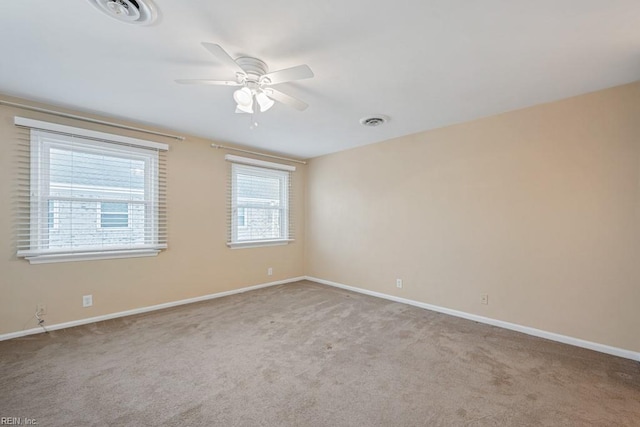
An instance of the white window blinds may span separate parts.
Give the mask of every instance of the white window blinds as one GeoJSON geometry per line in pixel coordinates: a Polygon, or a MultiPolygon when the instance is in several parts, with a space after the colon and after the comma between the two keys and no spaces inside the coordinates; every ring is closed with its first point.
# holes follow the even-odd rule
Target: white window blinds
{"type": "Polygon", "coordinates": [[[33,263],[155,255],[167,246],[166,237],[167,224],[166,201],[165,153],[168,145],[16,117],[15,124],[26,128],[29,133],[22,143],[20,175],[17,254],[33,263]]]}
{"type": "Polygon", "coordinates": [[[227,155],[226,160],[230,161],[230,169],[228,211],[228,246],[233,247],[239,247],[272,244],[283,244],[293,241],[293,222],[291,204],[291,172],[295,171],[296,167],[231,155],[227,155]]]}

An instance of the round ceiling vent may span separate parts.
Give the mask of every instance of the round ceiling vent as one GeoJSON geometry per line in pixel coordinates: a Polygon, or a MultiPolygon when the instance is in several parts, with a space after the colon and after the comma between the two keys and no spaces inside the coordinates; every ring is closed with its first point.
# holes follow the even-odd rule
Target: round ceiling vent
{"type": "Polygon", "coordinates": [[[360,123],[364,126],[373,127],[379,126],[389,121],[389,117],[382,115],[377,116],[367,117],[360,119],[360,123]]]}
{"type": "Polygon", "coordinates": [[[87,0],[93,5],[107,15],[122,22],[140,25],[148,25],[154,22],[157,18],[157,10],[150,0],[87,0]]]}

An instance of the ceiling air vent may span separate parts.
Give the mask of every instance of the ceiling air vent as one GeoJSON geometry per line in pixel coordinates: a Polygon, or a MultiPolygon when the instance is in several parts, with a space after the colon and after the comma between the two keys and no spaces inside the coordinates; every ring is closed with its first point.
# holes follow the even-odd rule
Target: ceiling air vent
{"type": "Polygon", "coordinates": [[[366,117],[361,119],[360,122],[363,126],[374,127],[379,126],[385,123],[389,120],[389,117],[381,115],[381,116],[366,117]]]}
{"type": "Polygon", "coordinates": [[[154,22],[157,17],[157,10],[150,0],[87,0],[93,5],[101,11],[111,17],[125,23],[141,25],[148,25],[154,22]]]}

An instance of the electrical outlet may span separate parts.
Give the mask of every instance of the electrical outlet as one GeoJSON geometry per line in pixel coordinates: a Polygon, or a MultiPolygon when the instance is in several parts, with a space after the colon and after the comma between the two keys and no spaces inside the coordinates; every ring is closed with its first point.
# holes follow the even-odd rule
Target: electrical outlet
{"type": "Polygon", "coordinates": [[[396,279],[396,287],[399,288],[403,288],[403,280],[401,279],[396,279]]]}
{"type": "Polygon", "coordinates": [[[481,303],[485,305],[488,305],[489,302],[489,298],[488,294],[482,294],[481,297],[481,303]]]}
{"type": "Polygon", "coordinates": [[[269,267],[267,272],[268,276],[272,276],[273,274],[273,268],[271,267],[269,267]]]}
{"type": "Polygon", "coordinates": [[[89,307],[93,305],[93,300],[92,295],[84,295],[82,300],[83,306],[84,307],[89,307]]]}
{"type": "Polygon", "coordinates": [[[47,308],[45,304],[41,303],[38,303],[36,307],[36,313],[39,315],[45,315],[47,312],[47,308]]]}

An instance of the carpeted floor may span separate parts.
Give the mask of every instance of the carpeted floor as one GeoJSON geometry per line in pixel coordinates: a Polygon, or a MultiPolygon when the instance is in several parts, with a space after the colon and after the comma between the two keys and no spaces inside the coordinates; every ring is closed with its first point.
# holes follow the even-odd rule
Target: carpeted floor
{"type": "Polygon", "coordinates": [[[25,417],[36,419],[39,426],[139,426],[146,425],[205,426],[579,426],[640,426],[640,371],[638,363],[404,305],[309,282],[298,282],[137,316],[0,342],[0,417],[25,417]]]}

